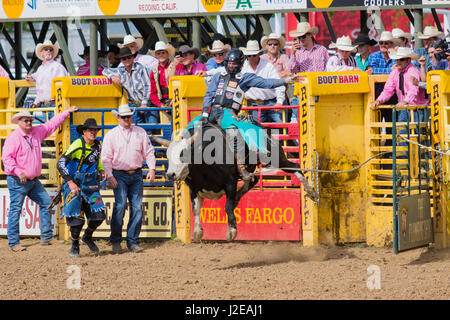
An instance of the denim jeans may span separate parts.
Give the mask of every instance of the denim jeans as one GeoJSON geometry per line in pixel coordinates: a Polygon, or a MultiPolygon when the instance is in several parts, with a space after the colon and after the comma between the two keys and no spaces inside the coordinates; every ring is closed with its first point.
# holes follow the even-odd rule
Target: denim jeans
{"type": "MultiPolygon", "coordinates": [[[[401,110],[397,111],[397,118],[396,122],[405,122],[405,123],[412,120],[411,117],[411,112],[408,110],[401,110]]],[[[424,110],[422,109],[417,110],[419,111],[414,111],[414,122],[418,122],[423,123],[424,121],[424,110]]],[[[400,129],[399,133],[403,135],[406,135],[408,131],[405,129],[400,129]]],[[[401,141],[403,142],[397,142],[399,146],[407,146],[407,143],[402,140],[401,141]]],[[[418,132],[417,127],[413,131],[417,134],[418,132]]]]}
{"type": "MultiPolygon", "coordinates": [[[[281,111],[269,110],[261,110],[261,118],[259,121],[261,123],[265,122],[269,122],[282,123],[282,118],[281,111]]],[[[254,119],[258,121],[258,114],[258,110],[254,110],[252,113],[254,119]]],[[[265,106],[274,106],[276,103],[275,99],[274,101],[265,104],[265,106]]],[[[248,106],[257,106],[257,105],[250,102],[248,102],[248,106]]]]}
{"type": "Polygon", "coordinates": [[[130,203],[130,208],[129,221],[127,227],[127,247],[129,248],[139,243],[138,238],[141,230],[142,222],[142,209],[143,187],[142,170],[139,170],[135,173],[131,175],[121,171],[113,170],[113,175],[119,185],[113,190],[115,199],[111,221],[111,228],[110,243],[120,243],[122,240],[122,230],[124,214],[127,208],[127,198],[130,203]]]}
{"type": "MultiPolygon", "coordinates": [[[[141,112],[137,111],[133,114],[133,119],[132,119],[134,124],[156,124],[160,123],[159,110],[150,110],[148,111],[144,111],[144,113],[139,113],[141,112]]],[[[138,107],[136,104],[130,103],[129,105],[131,109],[138,107]]],[[[150,102],[146,105],[149,107],[157,107],[150,102]]],[[[146,130],[148,134],[152,134],[152,130],[146,129],[148,130],[146,130]]],[[[155,134],[159,133],[160,129],[156,129],[156,130],[155,134]]]]}
{"type": "MultiPolygon", "coordinates": [[[[292,110],[292,112],[289,119],[287,120],[290,122],[298,122],[298,110],[299,109],[295,108],[290,110],[292,110]]],[[[294,96],[291,100],[290,105],[294,106],[298,106],[299,104],[299,98],[298,96],[294,96]]]]}
{"type": "Polygon", "coordinates": [[[51,224],[51,216],[48,207],[52,202],[50,197],[45,189],[37,178],[33,180],[27,180],[26,184],[21,184],[19,179],[17,176],[7,175],[7,181],[10,197],[10,203],[7,229],[8,245],[12,248],[19,244],[19,223],[20,215],[22,211],[22,207],[26,196],[36,203],[40,206],[40,237],[41,241],[51,240],[53,238],[53,234],[51,224]]]}

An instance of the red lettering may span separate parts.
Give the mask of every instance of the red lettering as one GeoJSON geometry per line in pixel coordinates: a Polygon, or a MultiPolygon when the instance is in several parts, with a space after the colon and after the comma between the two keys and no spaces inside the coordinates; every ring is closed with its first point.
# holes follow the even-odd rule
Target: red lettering
{"type": "Polygon", "coordinates": [[[93,85],[97,85],[97,80],[98,79],[94,78],[93,77],[92,82],[93,85]]]}
{"type": "Polygon", "coordinates": [[[355,75],[355,83],[359,83],[359,75],[355,75]]]}
{"type": "Polygon", "coordinates": [[[40,209],[38,205],[35,202],[35,207],[34,224],[34,228],[36,228],[37,221],[38,223],[39,221],[39,228],[40,226],[40,213],[39,209],[40,209]]]}
{"type": "Polygon", "coordinates": [[[7,228],[6,219],[6,218],[8,214],[7,215],[6,204],[6,196],[3,196],[3,209],[4,207],[3,214],[3,223],[2,228],[7,228]]]}
{"type": "Polygon", "coordinates": [[[31,200],[28,198],[27,197],[25,208],[27,215],[28,213],[29,219],[26,218],[25,221],[25,226],[28,230],[29,229],[32,227],[33,223],[33,215],[30,209],[29,204],[31,200]]]}
{"type": "Polygon", "coordinates": [[[339,83],[343,83],[343,76],[339,76],[339,83]]]}

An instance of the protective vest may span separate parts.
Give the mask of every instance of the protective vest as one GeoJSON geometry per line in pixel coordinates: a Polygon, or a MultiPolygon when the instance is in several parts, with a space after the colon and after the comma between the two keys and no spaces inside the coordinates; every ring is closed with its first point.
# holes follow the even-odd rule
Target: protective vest
{"type": "Polygon", "coordinates": [[[239,86],[239,82],[242,77],[241,72],[233,76],[225,72],[222,72],[218,80],[217,88],[214,100],[212,105],[219,105],[223,107],[227,107],[239,112],[242,106],[242,102],[244,98],[244,93],[239,86]]]}

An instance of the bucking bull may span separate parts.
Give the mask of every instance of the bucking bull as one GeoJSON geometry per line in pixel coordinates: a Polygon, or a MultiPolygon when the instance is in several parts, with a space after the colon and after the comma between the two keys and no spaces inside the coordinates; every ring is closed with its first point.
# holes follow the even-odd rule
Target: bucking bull
{"type": "MultiPolygon", "coordinates": [[[[194,241],[200,241],[203,236],[203,230],[200,220],[201,209],[205,198],[215,200],[220,199],[225,193],[226,197],[225,210],[228,218],[227,241],[233,241],[237,235],[237,229],[234,211],[240,200],[258,181],[258,177],[254,175],[251,180],[247,181],[238,189],[238,181],[240,177],[237,166],[236,157],[233,150],[227,142],[227,137],[222,129],[209,123],[201,127],[193,127],[185,131],[182,139],[169,141],[158,137],[151,136],[155,142],[168,147],[167,154],[169,165],[166,175],[169,180],[178,181],[185,181],[189,188],[194,218],[194,241]]],[[[271,138],[270,128],[264,128],[268,131],[267,148],[277,161],[262,164],[269,165],[273,168],[278,168],[288,173],[293,173],[301,182],[308,197],[314,200],[317,198],[317,193],[308,183],[306,179],[299,169],[299,164],[288,161],[278,140],[271,138]]],[[[253,173],[259,163],[259,159],[254,163],[247,164],[247,171],[253,173]]]]}

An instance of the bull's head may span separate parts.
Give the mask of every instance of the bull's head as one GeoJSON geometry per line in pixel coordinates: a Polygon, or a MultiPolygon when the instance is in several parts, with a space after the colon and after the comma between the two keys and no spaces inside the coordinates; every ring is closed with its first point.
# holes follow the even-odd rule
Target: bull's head
{"type": "Polygon", "coordinates": [[[159,143],[168,147],[167,152],[167,156],[169,163],[166,175],[169,180],[178,181],[182,181],[188,176],[189,172],[189,163],[183,161],[183,155],[195,141],[199,135],[198,130],[194,135],[186,139],[168,141],[168,140],[156,137],[152,137],[152,139],[159,143]]]}

